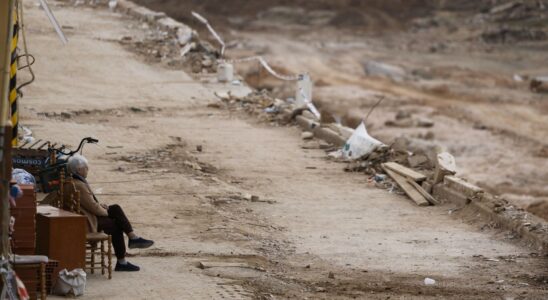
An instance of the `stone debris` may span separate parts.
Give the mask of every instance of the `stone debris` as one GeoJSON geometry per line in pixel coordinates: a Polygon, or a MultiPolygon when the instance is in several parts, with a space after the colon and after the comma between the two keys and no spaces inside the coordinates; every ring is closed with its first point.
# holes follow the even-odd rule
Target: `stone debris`
{"type": "Polygon", "coordinates": [[[314,136],[315,135],[311,132],[305,132],[307,131],[303,132],[302,131],[301,138],[304,140],[309,140],[313,138],[314,136]]]}
{"type": "Polygon", "coordinates": [[[530,86],[530,90],[537,93],[548,93],[548,76],[543,76],[545,77],[538,77],[531,79],[530,86]]]}
{"type": "Polygon", "coordinates": [[[371,76],[376,76],[385,77],[391,79],[395,81],[403,81],[406,77],[406,72],[403,68],[385,63],[376,61],[369,60],[362,64],[366,75],[371,76]]]}
{"type": "Polygon", "coordinates": [[[434,121],[428,118],[424,117],[419,117],[415,118],[411,113],[407,111],[399,110],[395,116],[394,120],[389,120],[385,122],[385,125],[391,127],[408,128],[415,127],[430,128],[435,125],[434,121]]]}

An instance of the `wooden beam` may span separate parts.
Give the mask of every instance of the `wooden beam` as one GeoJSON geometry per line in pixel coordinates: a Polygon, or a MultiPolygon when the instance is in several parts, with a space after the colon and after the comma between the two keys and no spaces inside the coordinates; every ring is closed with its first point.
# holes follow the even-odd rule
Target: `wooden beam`
{"type": "Polygon", "coordinates": [[[410,198],[419,206],[427,206],[430,204],[421,193],[414,188],[414,186],[409,183],[405,177],[393,171],[386,167],[386,164],[383,164],[382,166],[384,170],[398,185],[406,194],[410,198]]]}
{"type": "Polygon", "coordinates": [[[425,175],[408,168],[394,162],[390,162],[383,164],[385,167],[403,176],[411,179],[415,181],[416,182],[424,181],[427,177],[425,175]]]}
{"type": "Polygon", "coordinates": [[[434,205],[437,205],[441,203],[437,200],[425,190],[416,182],[408,178],[407,177],[407,182],[411,184],[427,201],[434,205]]]}

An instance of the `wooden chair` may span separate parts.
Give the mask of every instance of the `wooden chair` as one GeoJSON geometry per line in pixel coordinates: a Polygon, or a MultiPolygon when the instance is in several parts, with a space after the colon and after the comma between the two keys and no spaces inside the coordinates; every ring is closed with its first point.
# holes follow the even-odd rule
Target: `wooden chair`
{"type": "MultiPolygon", "coordinates": [[[[85,269],[90,271],[91,274],[95,274],[95,270],[101,270],[101,274],[104,275],[108,270],[108,279],[112,279],[112,239],[110,235],[102,232],[98,232],[94,233],[86,233],[86,265],[85,269]],[[96,255],[100,255],[100,260],[96,260],[96,255]]],[[[61,171],[60,180],[59,195],[58,199],[60,199],[59,207],[65,210],[80,214],[82,214],[80,207],[80,192],[75,188],[73,177],[65,177],[64,171],[61,171]]]]}

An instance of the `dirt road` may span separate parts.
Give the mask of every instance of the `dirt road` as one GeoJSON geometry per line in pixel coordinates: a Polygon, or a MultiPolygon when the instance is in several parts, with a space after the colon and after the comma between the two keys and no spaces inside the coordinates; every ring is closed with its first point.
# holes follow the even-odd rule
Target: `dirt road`
{"type": "MultiPolygon", "coordinates": [[[[464,299],[541,299],[547,296],[547,261],[506,233],[499,232],[470,215],[453,216],[450,206],[418,208],[403,197],[369,186],[364,177],[343,172],[342,165],[327,161],[322,150],[302,150],[299,130],[292,127],[274,127],[261,124],[246,116],[206,107],[216,100],[213,91],[229,88],[222,85],[200,83],[183,72],[145,63],[143,58],[126,51],[119,41],[123,36],[140,37],[142,24],[102,8],[76,7],[54,2],[56,13],[69,36],[70,44],[62,48],[41,10],[26,2],[26,25],[30,50],[36,57],[37,81],[26,90],[22,103],[22,123],[32,129],[35,137],[75,145],[82,137],[93,136],[100,140],[99,146],[88,146],[83,153],[90,159],[90,181],[101,200],[124,206],[139,234],[157,241],[152,249],[131,252],[129,260],[143,267],[139,273],[115,273],[111,281],[99,275],[89,275],[85,299],[261,299],[296,298],[344,299],[348,298],[385,299],[389,297],[464,299]],[[241,267],[196,268],[200,260],[216,264],[239,263],[241,267]],[[423,286],[425,277],[436,279],[436,286],[423,286]],[[247,201],[246,194],[259,195],[259,202],[247,201]]],[[[241,93],[244,87],[229,87],[241,93]]]]}

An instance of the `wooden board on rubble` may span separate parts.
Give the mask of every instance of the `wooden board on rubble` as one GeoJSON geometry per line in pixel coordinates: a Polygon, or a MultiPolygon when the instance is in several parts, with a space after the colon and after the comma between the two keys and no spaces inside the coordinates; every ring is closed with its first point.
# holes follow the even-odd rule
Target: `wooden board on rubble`
{"type": "Polygon", "coordinates": [[[392,171],[397,173],[402,176],[409,178],[417,182],[425,181],[427,177],[425,175],[408,168],[394,162],[383,163],[384,166],[392,171]]]}
{"type": "Polygon", "coordinates": [[[411,184],[425,199],[433,205],[437,205],[441,203],[438,201],[431,195],[425,190],[416,182],[408,178],[407,177],[407,182],[411,184]]]}
{"type": "Polygon", "coordinates": [[[406,194],[410,198],[419,206],[427,206],[430,204],[421,193],[414,188],[414,186],[409,183],[405,177],[393,171],[386,166],[384,163],[382,166],[384,170],[398,185],[406,194]]]}

